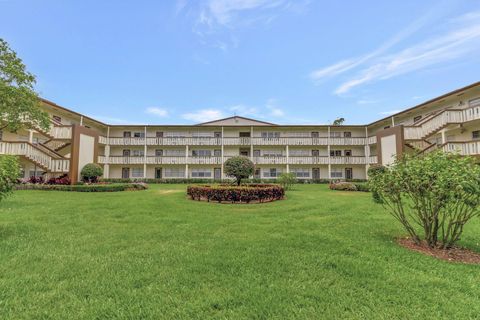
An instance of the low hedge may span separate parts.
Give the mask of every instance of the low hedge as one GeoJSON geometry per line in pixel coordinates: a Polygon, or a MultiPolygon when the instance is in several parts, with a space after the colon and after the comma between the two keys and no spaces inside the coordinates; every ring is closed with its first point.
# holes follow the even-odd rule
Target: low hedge
{"type": "MultiPolygon", "coordinates": [[[[151,184],[198,184],[227,183],[227,184],[232,182],[232,179],[224,180],[200,179],[187,179],[183,178],[163,179],[154,179],[146,178],[148,179],[138,178],[129,179],[115,178],[103,178],[99,180],[103,182],[116,183],[124,183],[141,182],[151,184]]],[[[333,180],[325,179],[297,179],[297,184],[329,184],[333,180]]],[[[278,182],[277,179],[242,179],[242,183],[270,184],[274,184],[278,182]]],[[[363,179],[353,179],[345,181],[352,182],[367,182],[363,179]]]]}
{"type": "Polygon", "coordinates": [[[343,191],[352,191],[369,192],[369,189],[367,184],[365,183],[351,182],[335,182],[329,184],[329,188],[332,190],[343,191]]]}
{"type": "Polygon", "coordinates": [[[141,183],[125,183],[121,184],[117,183],[115,184],[88,184],[66,185],[57,185],[35,184],[22,184],[16,185],[16,190],[33,190],[56,191],[83,192],[108,192],[131,191],[144,190],[148,189],[148,185],[141,183]]]}
{"type": "Polygon", "coordinates": [[[285,193],[284,188],[279,185],[271,184],[249,184],[238,186],[226,185],[207,185],[187,186],[187,195],[193,200],[210,202],[211,201],[222,203],[222,202],[235,203],[267,202],[284,199],[285,193]]]}

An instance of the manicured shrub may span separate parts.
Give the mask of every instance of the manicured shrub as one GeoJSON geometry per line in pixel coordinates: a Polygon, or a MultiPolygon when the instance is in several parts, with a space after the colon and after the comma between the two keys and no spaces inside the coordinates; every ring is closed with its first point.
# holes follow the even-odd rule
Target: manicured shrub
{"type": "Polygon", "coordinates": [[[69,177],[66,174],[59,177],[54,177],[50,178],[47,182],[47,184],[52,185],[67,185],[71,184],[71,181],[69,177]]]}
{"type": "Polygon", "coordinates": [[[355,186],[357,190],[357,191],[364,192],[369,192],[370,190],[370,189],[367,183],[362,183],[356,182],[352,184],[356,185],[355,186]]]}
{"type": "Polygon", "coordinates": [[[44,179],[43,176],[32,176],[28,179],[28,183],[35,184],[42,184],[44,183],[44,179]]]}
{"type": "Polygon", "coordinates": [[[254,163],[248,158],[244,156],[236,156],[228,159],[224,164],[225,174],[230,177],[234,177],[238,186],[241,184],[241,180],[249,178],[254,172],[254,163]]]}
{"type": "Polygon", "coordinates": [[[297,181],[296,175],[293,173],[283,173],[278,177],[277,181],[285,190],[289,190],[297,181]]]}
{"type": "Polygon", "coordinates": [[[33,184],[24,184],[16,186],[16,190],[34,190],[57,191],[87,192],[110,192],[129,191],[144,190],[148,189],[148,185],[143,183],[127,183],[123,184],[86,184],[64,185],[33,184]]]}
{"type": "Polygon", "coordinates": [[[283,187],[273,184],[252,184],[248,185],[237,186],[225,185],[213,185],[211,186],[207,185],[187,186],[187,194],[192,200],[207,201],[238,203],[265,202],[283,199],[285,194],[283,187]]]}
{"type": "Polygon", "coordinates": [[[480,169],[473,158],[442,152],[434,152],[421,156],[411,156],[407,155],[398,160],[391,166],[370,171],[370,177],[369,186],[377,197],[377,201],[384,205],[387,211],[395,217],[404,227],[414,241],[419,245],[424,239],[430,247],[450,248],[459,240],[465,225],[470,219],[480,214],[480,169]]]}
{"type": "Polygon", "coordinates": [[[15,185],[20,174],[20,167],[17,158],[13,156],[2,155],[0,158],[0,200],[1,200],[8,196],[12,191],[15,185]]]}
{"type": "Polygon", "coordinates": [[[97,182],[98,178],[102,176],[103,174],[103,170],[101,166],[97,164],[93,163],[89,163],[84,166],[81,171],[81,175],[82,179],[86,182],[94,183],[97,182]]]}
{"type": "Polygon", "coordinates": [[[357,188],[355,184],[350,182],[333,182],[329,184],[329,188],[332,190],[345,191],[357,191],[357,188]]]}

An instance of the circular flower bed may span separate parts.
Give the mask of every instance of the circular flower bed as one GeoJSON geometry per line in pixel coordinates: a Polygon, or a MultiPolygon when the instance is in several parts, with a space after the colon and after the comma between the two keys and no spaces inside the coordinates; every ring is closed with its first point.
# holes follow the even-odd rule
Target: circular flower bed
{"type": "Polygon", "coordinates": [[[187,194],[192,200],[223,203],[258,203],[269,202],[283,199],[285,195],[284,188],[279,185],[271,184],[250,184],[246,185],[237,186],[227,185],[205,185],[187,186],[187,194]]]}

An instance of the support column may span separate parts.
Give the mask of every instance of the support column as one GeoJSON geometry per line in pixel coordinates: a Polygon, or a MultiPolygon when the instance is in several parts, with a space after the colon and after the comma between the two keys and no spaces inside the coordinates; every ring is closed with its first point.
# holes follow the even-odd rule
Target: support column
{"type": "Polygon", "coordinates": [[[441,132],[442,145],[446,143],[447,142],[446,140],[446,136],[444,128],[441,132]]]}
{"type": "Polygon", "coordinates": [[[189,147],[190,146],[186,145],[185,162],[185,179],[188,179],[188,172],[189,168],[188,164],[189,152],[189,147]]]}
{"type": "Polygon", "coordinates": [[[222,125],[221,130],[221,178],[223,181],[224,177],[224,160],[225,162],[224,155],[224,128],[222,125]]]}
{"type": "Polygon", "coordinates": [[[80,126],[83,126],[83,116],[81,116],[80,119],[80,126]]]}
{"type": "Polygon", "coordinates": [[[33,142],[33,130],[29,130],[29,143],[32,144],[33,142]]]}
{"type": "Polygon", "coordinates": [[[395,125],[395,123],[393,115],[391,118],[392,126],[393,128],[395,125]]]}
{"type": "Polygon", "coordinates": [[[145,125],[144,130],[144,179],[146,179],[147,175],[147,128],[145,125]]]}
{"type": "Polygon", "coordinates": [[[328,161],[328,179],[331,179],[331,159],[330,150],[331,138],[330,133],[331,135],[330,129],[330,125],[328,128],[327,149],[328,161]]]}
{"type": "Polygon", "coordinates": [[[254,159],[253,158],[253,148],[254,150],[253,143],[253,137],[254,131],[253,126],[251,126],[250,143],[250,156],[252,163],[254,159]]]}
{"type": "Polygon", "coordinates": [[[289,146],[287,143],[286,148],[286,173],[289,173],[290,172],[289,163],[289,146]]]}
{"type": "Polygon", "coordinates": [[[365,172],[365,176],[368,180],[368,171],[370,163],[370,148],[368,138],[368,129],[369,128],[365,127],[365,152],[364,150],[366,161],[365,172]]]}
{"type": "Polygon", "coordinates": [[[109,179],[109,173],[110,155],[110,150],[109,137],[110,127],[107,127],[107,133],[105,149],[105,157],[106,163],[104,166],[104,174],[105,178],[109,179]]]}

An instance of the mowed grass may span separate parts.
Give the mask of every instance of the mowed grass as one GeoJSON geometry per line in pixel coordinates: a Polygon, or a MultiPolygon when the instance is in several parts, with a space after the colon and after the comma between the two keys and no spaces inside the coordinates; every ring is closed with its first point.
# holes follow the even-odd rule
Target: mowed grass
{"type": "MultiPolygon", "coordinates": [[[[0,204],[0,319],[351,319],[464,319],[480,317],[480,266],[453,264],[406,250],[395,243],[394,238],[405,235],[400,226],[379,206],[373,203],[368,193],[331,192],[325,185],[302,185],[289,192],[287,200],[267,204],[233,205],[193,202],[185,198],[185,185],[152,185],[148,191],[109,193],[93,193],[21,191],[0,204]]],[[[467,227],[461,244],[480,252],[480,222],[477,218],[467,227]]]]}

